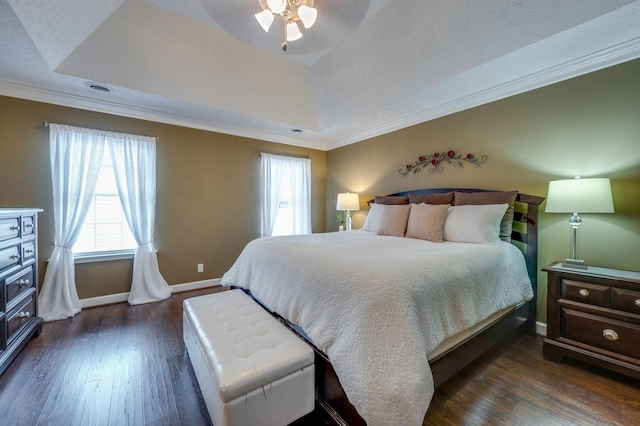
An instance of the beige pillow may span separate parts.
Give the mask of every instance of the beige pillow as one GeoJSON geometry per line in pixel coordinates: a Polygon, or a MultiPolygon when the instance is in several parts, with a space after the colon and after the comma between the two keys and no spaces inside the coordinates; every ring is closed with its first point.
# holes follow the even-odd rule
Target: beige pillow
{"type": "Polygon", "coordinates": [[[421,239],[433,242],[443,242],[443,227],[446,215],[449,208],[449,204],[432,205],[426,204],[411,204],[411,208],[408,220],[405,237],[412,238],[421,239]]]}
{"type": "Polygon", "coordinates": [[[467,205],[475,205],[508,204],[508,207],[501,221],[499,238],[507,242],[511,242],[511,236],[515,210],[514,204],[519,191],[495,192],[477,192],[465,193],[456,191],[454,197],[454,203],[456,206],[467,205]]]}
{"type": "Polygon", "coordinates": [[[447,193],[441,193],[419,194],[408,194],[409,202],[412,203],[418,204],[422,203],[434,205],[439,204],[446,204],[450,205],[453,204],[454,194],[452,191],[447,193]]]}
{"type": "Polygon", "coordinates": [[[378,235],[384,235],[402,237],[404,236],[411,207],[408,203],[405,205],[386,205],[383,211],[378,230],[378,235]]]}

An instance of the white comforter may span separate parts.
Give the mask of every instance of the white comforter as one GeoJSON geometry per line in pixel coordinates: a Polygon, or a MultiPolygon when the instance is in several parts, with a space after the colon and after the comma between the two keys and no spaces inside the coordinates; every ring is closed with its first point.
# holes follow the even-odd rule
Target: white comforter
{"type": "Polygon", "coordinates": [[[502,242],[497,244],[433,243],[416,239],[381,236],[362,231],[300,236],[260,238],[249,243],[230,270],[223,277],[221,283],[249,289],[258,300],[293,323],[300,325],[318,347],[328,355],[349,400],[369,425],[421,425],[434,390],[427,354],[446,338],[486,318],[497,311],[532,298],[532,291],[523,256],[514,245],[502,242]]]}

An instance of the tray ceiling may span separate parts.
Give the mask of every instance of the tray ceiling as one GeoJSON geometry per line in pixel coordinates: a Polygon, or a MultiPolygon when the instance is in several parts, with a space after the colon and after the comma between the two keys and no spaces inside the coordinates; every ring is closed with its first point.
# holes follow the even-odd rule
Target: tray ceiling
{"type": "Polygon", "coordinates": [[[284,34],[276,20],[267,35],[252,16],[261,10],[258,0],[106,0],[102,1],[64,0],[46,2],[31,0],[0,0],[0,94],[278,142],[327,150],[640,57],[640,1],[618,0],[541,0],[533,1],[489,0],[461,2],[446,0],[314,0],[319,16],[313,28],[303,30],[304,38],[290,43],[286,54],[279,48],[284,34]],[[113,88],[109,94],[89,89],[86,82],[96,82],[113,88]]]}

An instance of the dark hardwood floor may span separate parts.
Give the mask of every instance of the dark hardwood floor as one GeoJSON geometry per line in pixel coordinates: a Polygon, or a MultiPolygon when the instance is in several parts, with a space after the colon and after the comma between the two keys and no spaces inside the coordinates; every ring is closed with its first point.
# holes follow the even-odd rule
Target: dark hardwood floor
{"type": "MultiPolygon", "coordinates": [[[[0,425],[208,425],[210,421],[182,342],[182,300],[222,289],[214,288],[176,294],[166,301],[148,305],[130,306],[125,303],[84,310],[74,318],[44,324],[43,333],[31,341],[0,379],[0,425]]],[[[640,382],[577,362],[555,363],[542,359],[542,339],[523,336],[501,344],[437,389],[424,424],[479,425],[489,424],[520,425],[638,425],[640,414],[640,382]]],[[[323,424],[324,420],[316,414],[298,421],[296,425],[323,424]]]]}

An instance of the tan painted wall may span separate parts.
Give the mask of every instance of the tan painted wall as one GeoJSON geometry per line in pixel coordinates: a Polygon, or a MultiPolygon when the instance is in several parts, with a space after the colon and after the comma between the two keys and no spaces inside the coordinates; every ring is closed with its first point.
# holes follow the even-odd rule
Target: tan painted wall
{"type": "MultiPolygon", "coordinates": [[[[362,142],[330,151],[327,162],[327,230],[336,230],[339,224],[334,220],[336,193],[347,191],[360,193],[363,210],[354,213],[354,228],[361,228],[367,211],[365,202],[374,196],[413,189],[436,187],[466,187],[505,190],[517,189],[522,192],[546,197],[548,181],[580,175],[584,177],[611,177],[616,214],[582,215],[583,223],[580,231],[578,255],[591,265],[640,271],[640,59],[632,62],[421,124],[362,142]],[[459,169],[444,164],[442,173],[429,174],[425,171],[403,177],[397,171],[422,155],[445,150],[489,156],[489,160],[480,168],[469,164],[459,169]]],[[[569,214],[541,214],[539,267],[569,256],[569,214]]],[[[546,322],[546,277],[539,272],[539,320],[546,322]]]]}
{"type": "MultiPolygon", "coordinates": [[[[48,130],[41,125],[43,121],[160,137],[157,146],[157,208],[155,238],[161,272],[170,285],[221,277],[231,265],[247,242],[259,236],[259,152],[308,156],[312,161],[312,226],[314,232],[325,232],[326,152],[215,133],[5,97],[0,97],[0,180],[3,184],[0,190],[0,207],[40,207],[45,210],[39,217],[40,285],[43,278],[47,259],[51,253],[54,236],[48,137],[48,130]],[[205,273],[196,273],[196,263],[204,263],[205,273]]],[[[76,282],[80,299],[129,291],[132,272],[132,260],[76,265],[76,282]]]]}

